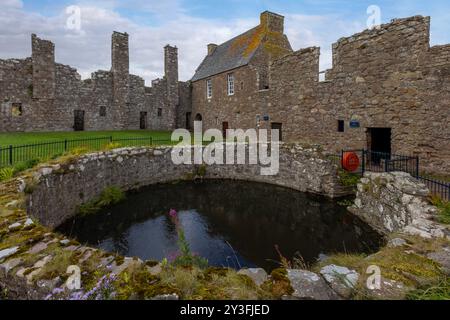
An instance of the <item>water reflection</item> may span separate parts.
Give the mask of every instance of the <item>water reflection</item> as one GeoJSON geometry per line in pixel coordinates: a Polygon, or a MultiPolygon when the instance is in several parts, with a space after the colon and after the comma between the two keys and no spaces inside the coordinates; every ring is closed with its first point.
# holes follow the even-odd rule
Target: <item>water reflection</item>
{"type": "Polygon", "coordinates": [[[226,181],[208,181],[199,183],[185,183],[151,186],[128,196],[127,201],[93,216],[75,219],[64,224],[59,231],[75,237],[80,241],[113,252],[117,252],[123,255],[159,260],[172,255],[177,251],[177,238],[176,231],[167,214],[172,207],[179,212],[180,220],[192,250],[209,260],[210,264],[217,266],[226,266],[235,268],[260,266],[272,270],[279,259],[274,248],[276,244],[287,258],[292,258],[298,251],[307,263],[314,263],[320,255],[338,252],[359,253],[368,253],[376,250],[380,242],[380,237],[361,221],[347,212],[346,209],[327,199],[313,196],[274,186],[254,183],[226,181]]]}

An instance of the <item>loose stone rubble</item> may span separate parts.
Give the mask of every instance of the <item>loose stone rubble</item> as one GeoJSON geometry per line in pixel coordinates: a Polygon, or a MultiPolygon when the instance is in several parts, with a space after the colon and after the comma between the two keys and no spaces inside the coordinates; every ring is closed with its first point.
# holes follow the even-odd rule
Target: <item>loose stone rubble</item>
{"type": "Polygon", "coordinates": [[[330,265],[321,269],[321,274],[334,291],[338,293],[341,297],[346,298],[350,298],[357,285],[360,275],[355,271],[347,268],[334,265],[330,265]]]}
{"type": "Polygon", "coordinates": [[[247,276],[252,279],[257,286],[261,286],[264,282],[266,282],[268,278],[268,274],[267,273],[264,269],[258,268],[252,268],[248,269],[242,269],[237,273],[243,275],[247,276]]]}

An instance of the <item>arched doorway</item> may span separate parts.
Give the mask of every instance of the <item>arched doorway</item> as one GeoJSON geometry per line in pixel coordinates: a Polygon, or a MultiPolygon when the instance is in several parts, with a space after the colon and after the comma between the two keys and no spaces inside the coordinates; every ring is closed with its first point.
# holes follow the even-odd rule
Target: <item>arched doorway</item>
{"type": "Polygon", "coordinates": [[[195,121],[202,121],[202,115],[201,114],[197,114],[195,118],[195,121]]]}

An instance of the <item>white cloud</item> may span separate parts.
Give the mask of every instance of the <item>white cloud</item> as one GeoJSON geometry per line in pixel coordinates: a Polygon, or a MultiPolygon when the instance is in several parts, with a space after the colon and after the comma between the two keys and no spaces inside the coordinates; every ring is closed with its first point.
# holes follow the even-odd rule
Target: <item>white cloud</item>
{"type": "Polygon", "coordinates": [[[23,2],[20,0],[1,0],[0,3],[1,8],[22,8],[23,6],[23,2]]]}
{"type": "MultiPolygon", "coordinates": [[[[49,17],[23,10],[21,0],[0,0],[8,4],[5,10],[0,11],[0,57],[5,58],[25,57],[31,55],[30,40],[31,33],[37,33],[40,37],[51,40],[56,46],[56,56],[57,62],[70,65],[78,69],[83,78],[89,77],[91,72],[101,69],[108,70],[111,64],[111,35],[113,31],[127,32],[130,36],[130,72],[144,77],[148,86],[151,80],[162,76],[164,63],[163,58],[163,47],[167,44],[175,45],[179,48],[180,66],[180,80],[188,80],[193,76],[194,72],[206,54],[206,43],[221,43],[258,24],[259,17],[221,21],[191,17],[182,10],[178,0],[151,2],[140,0],[127,1],[128,8],[139,6],[139,8],[168,18],[156,26],[140,25],[118,14],[119,4],[123,9],[124,3],[113,0],[104,0],[97,2],[95,6],[90,5],[88,1],[79,1],[78,4],[81,8],[81,32],[71,31],[66,28],[67,15],[63,9],[58,15],[49,17]]],[[[356,24],[350,25],[329,16],[309,16],[292,14],[286,16],[286,32],[295,50],[313,45],[322,46],[322,67],[329,67],[331,63],[331,43],[336,41],[341,35],[349,35],[364,28],[356,24]]]]}
{"type": "Polygon", "coordinates": [[[331,68],[332,64],[332,44],[334,43],[340,38],[344,36],[349,36],[364,29],[364,24],[359,22],[352,22],[344,21],[338,17],[330,15],[318,16],[312,16],[295,14],[286,15],[286,33],[289,38],[294,50],[312,46],[317,46],[321,47],[320,69],[323,70],[331,68]]]}

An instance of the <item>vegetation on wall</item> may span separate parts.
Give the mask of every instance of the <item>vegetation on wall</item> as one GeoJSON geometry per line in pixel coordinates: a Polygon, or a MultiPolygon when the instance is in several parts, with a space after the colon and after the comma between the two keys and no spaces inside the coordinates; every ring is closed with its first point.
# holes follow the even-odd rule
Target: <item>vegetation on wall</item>
{"type": "Polygon", "coordinates": [[[99,197],[80,206],[77,211],[79,215],[89,215],[94,214],[98,212],[103,208],[113,205],[117,204],[125,200],[126,196],[124,192],[118,187],[112,186],[113,187],[108,187],[101,193],[99,197]]]}
{"type": "Polygon", "coordinates": [[[367,278],[367,268],[374,265],[380,267],[384,278],[400,282],[408,288],[410,293],[404,292],[409,295],[398,298],[421,299],[425,299],[445,287],[441,279],[445,279],[445,273],[439,265],[426,257],[427,253],[436,251],[443,247],[448,245],[448,241],[441,239],[435,239],[431,241],[414,236],[402,236],[408,243],[403,247],[395,247],[387,246],[381,249],[375,254],[369,256],[357,254],[337,254],[329,256],[326,260],[314,265],[312,269],[317,272],[324,266],[332,264],[340,266],[345,266],[355,270],[362,276],[355,295],[353,299],[371,299],[370,293],[364,285],[367,278]]]}
{"type": "Polygon", "coordinates": [[[14,169],[11,167],[6,167],[4,168],[0,168],[0,182],[8,180],[12,178],[13,178],[14,174],[14,169]]]}
{"type": "Polygon", "coordinates": [[[429,286],[425,286],[417,290],[410,292],[407,296],[407,300],[431,300],[435,301],[439,300],[446,301],[450,301],[450,277],[443,277],[441,281],[434,285],[429,286]]]}
{"type": "Polygon", "coordinates": [[[39,159],[32,159],[27,161],[18,163],[15,166],[11,166],[0,168],[0,182],[5,181],[11,179],[22,172],[32,168],[36,166],[40,161],[39,159]]]}
{"type": "Polygon", "coordinates": [[[339,168],[338,173],[339,179],[342,184],[343,185],[347,187],[356,187],[360,180],[360,175],[352,173],[350,173],[344,170],[340,169],[339,168]]]}
{"type": "Polygon", "coordinates": [[[439,197],[433,197],[432,200],[433,205],[435,205],[438,209],[439,210],[438,219],[440,223],[449,224],[450,224],[450,201],[446,201],[442,199],[439,197]]]}

